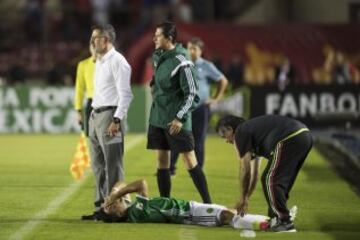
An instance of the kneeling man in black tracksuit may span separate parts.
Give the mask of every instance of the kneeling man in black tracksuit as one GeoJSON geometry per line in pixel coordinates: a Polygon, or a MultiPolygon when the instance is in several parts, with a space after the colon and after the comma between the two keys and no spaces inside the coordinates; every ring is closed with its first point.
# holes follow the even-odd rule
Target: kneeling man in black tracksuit
{"type": "Polygon", "coordinates": [[[298,121],[287,117],[272,115],[264,115],[246,121],[242,118],[233,116],[226,116],[220,119],[216,127],[217,133],[229,143],[234,144],[239,155],[241,168],[239,177],[242,184],[241,197],[235,208],[241,216],[247,212],[248,201],[256,186],[259,168],[259,157],[262,156],[268,159],[268,163],[262,175],[261,179],[264,193],[269,207],[268,214],[271,219],[270,224],[269,231],[280,232],[296,232],[294,225],[290,218],[289,211],[287,207],[287,201],[289,197],[289,193],[292,187],[300,169],[312,147],[312,137],[307,127],[302,123],[298,121]]]}

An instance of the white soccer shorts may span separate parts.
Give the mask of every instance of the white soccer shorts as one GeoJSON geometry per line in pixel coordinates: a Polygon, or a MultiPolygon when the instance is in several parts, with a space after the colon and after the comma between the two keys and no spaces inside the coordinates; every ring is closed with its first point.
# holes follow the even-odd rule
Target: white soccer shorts
{"type": "Polygon", "coordinates": [[[228,209],[224,206],[215,204],[209,204],[199,203],[194,201],[190,201],[190,217],[183,223],[188,224],[196,225],[209,226],[219,226],[220,224],[220,215],[222,211],[228,209]]]}

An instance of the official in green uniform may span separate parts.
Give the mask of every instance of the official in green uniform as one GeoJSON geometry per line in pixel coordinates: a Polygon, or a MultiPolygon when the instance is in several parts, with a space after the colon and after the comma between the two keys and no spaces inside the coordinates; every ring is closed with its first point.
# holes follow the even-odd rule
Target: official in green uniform
{"type": "Polygon", "coordinates": [[[201,196],[204,203],[211,203],[211,200],[205,175],[202,169],[198,164],[194,151],[194,140],[192,132],[191,113],[195,106],[198,100],[197,87],[194,71],[194,65],[189,59],[186,49],[180,44],[176,42],[177,33],[176,26],[170,22],[166,22],[157,26],[153,40],[155,44],[155,51],[153,55],[153,60],[154,74],[151,82],[152,102],[149,120],[148,138],[147,149],[156,150],[158,162],[157,179],[160,196],[165,197],[170,197],[171,188],[170,167],[170,150],[178,152],[182,155],[185,165],[195,185],[201,196]]]}

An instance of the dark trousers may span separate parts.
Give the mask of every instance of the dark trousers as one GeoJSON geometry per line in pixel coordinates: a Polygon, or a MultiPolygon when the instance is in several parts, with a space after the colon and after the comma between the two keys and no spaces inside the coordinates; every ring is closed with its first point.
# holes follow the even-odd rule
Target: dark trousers
{"type": "Polygon", "coordinates": [[[87,137],[89,136],[89,121],[92,109],[91,105],[92,103],[92,98],[88,98],[86,104],[84,115],[83,114],[84,120],[82,124],[82,129],[87,137]]]}
{"type": "Polygon", "coordinates": [[[280,141],[273,152],[272,160],[269,161],[263,173],[261,178],[263,189],[268,205],[268,214],[270,218],[276,217],[283,220],[290,220],[289,211],[287,207],[287,202],[289,195],[299,171],[312,147],[312,137],[309,131],[304,131],[295,136],[283,141],[280,141]]]}
{"type": "MultiPolygon", "coordinates": [[[[198,107],[192,112],[192,130],[194,138],[195,146],[194,150],[197,159],[198,165],[202,168],[204,164],[204,149],[206,134],[208,126],[209,116],[209,109],[208,105],[203,104],[198,107]]],[[[179,153],[175,151],[171,151],[170,171],[173,173],[174,172],[176,168],[176,164],[178,157],[179,153]]]]}

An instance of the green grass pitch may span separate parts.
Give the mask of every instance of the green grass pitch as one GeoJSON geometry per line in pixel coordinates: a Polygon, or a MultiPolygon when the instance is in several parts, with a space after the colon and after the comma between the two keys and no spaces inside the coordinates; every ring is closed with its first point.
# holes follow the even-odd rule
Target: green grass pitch
{"type": "MultiPolygon", "coordinates": [[[[240,239],[240,231],[227,227],[210,228],[206,227],[165,224],[107,224],[99,222],[85,222],[79,220],[80,216],[92,212],[93,180],[91,173],[83,182],[75,187],[74,182],[68,170],[79,135],[0,135],[0,239],[28,239],[41,240],[58,239],[62,240],[119,239],[140,240],[163,239],[169,240],[176,239],[192,240],[203,239],[240,239]]],[[[360,198],[351,190],[350,186],[336,175],[326,160],[314,149],[308,158],[291,193],[289,205],[298,205],[299,211],[295,223],[299,233],[286,233],[280,234],[257,232],[256,239],[360,239],[360,198]]],[[[231,207],[234,205],[239,195],[238,164],[233,146],[226,144],[222,139],[211,135],[207,140],[205,169],[213,202],[231,207]]],[[[148,180],[151,196],[158,196],[155,174],[156,154],[145,149],[146,136],[130,135],[125,138],[128,149],[125,156],[126,182],[141,178],[148,180]]],[[[181,161],[179,161],[178,172],[172,183],[172,197],[201,201],[181,161]]],[[[259,183],[256,191],[252,197],[249,208],[249,213],[266,214],[266,203],[259,183]]]]}

